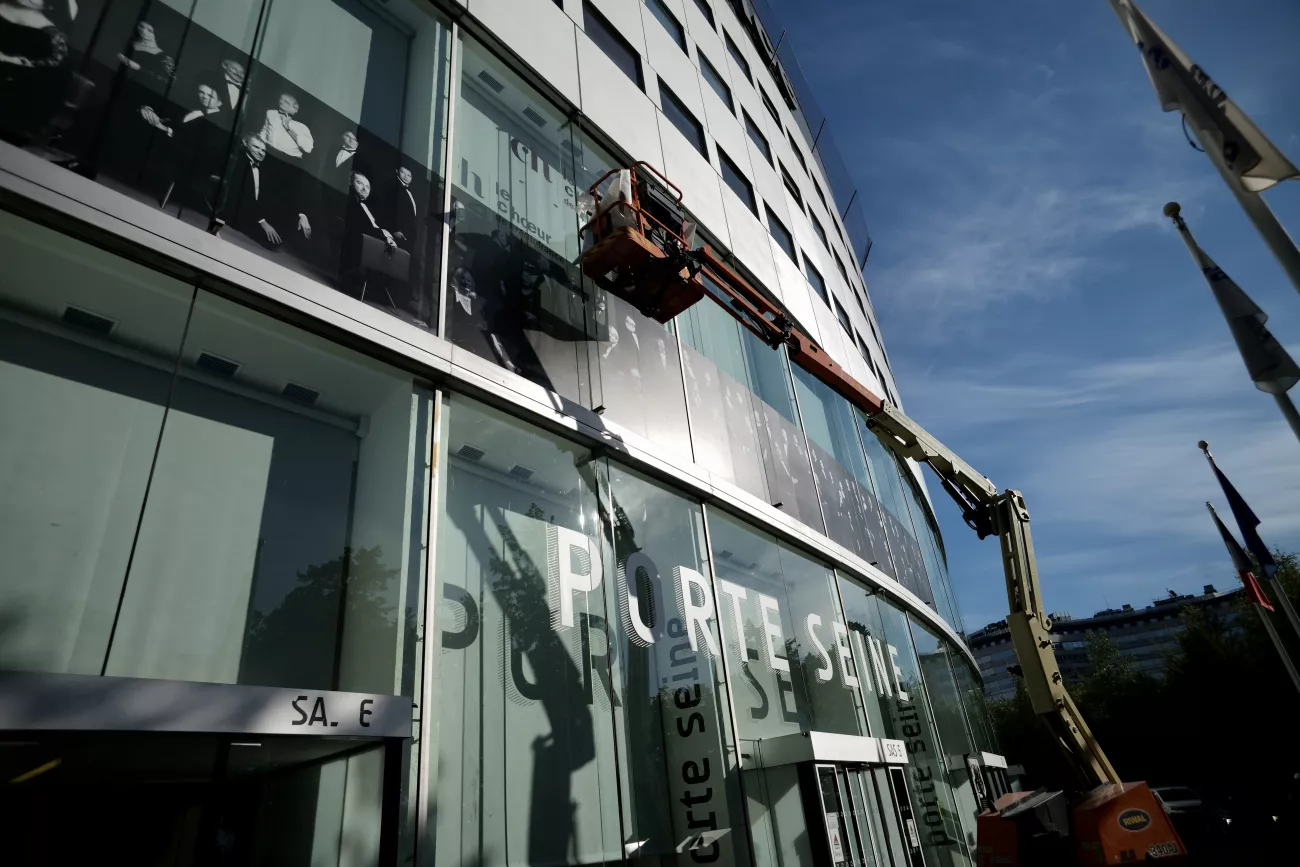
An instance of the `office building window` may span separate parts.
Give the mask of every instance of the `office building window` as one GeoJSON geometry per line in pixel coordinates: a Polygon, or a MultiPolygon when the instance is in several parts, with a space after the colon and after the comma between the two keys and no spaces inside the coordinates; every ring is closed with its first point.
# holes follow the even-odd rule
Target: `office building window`
{"type": "Polygon", "coordinates": [[[0,218],[0,253],[6,276],[0,287],[0,390],[5,408],[0,433],[0,538],[8,564],[0,573],[0,609],[21,613],[0,630],[0,669],[412,695],[420,674],[415,643],[427,572],[420,540],[430,494],[432,391],[410,375],[216,296],[5,213],[0,218]]]}
{"type": "Polygon", "coordinates": [[[778,244],[792,261],[798,264],[798,260],[792,235],[789,231],[772,212],[770,208],[765,206],[767,220],[771,234],[778,244]]]}
{"type": "Polygon", "coordinates": [[[864,360],[872,367],[874,373],[874,366],[869,348],[861,333],[854,330],[853,334],[856,344],[860,351],[864,360]]]}
{"type": "Polygon", "coordinates": [[[589,1],[583,4],[584,18],[584,30],[587,35],[639,88],[644,89],[644,83],[642,73],[641,58],[632,46],[617,30],[589,1]]]}
{"type": "Polygon", "coordinates": [[[804,207],[802,194],[797,183],[786,167],[778,159],[778,169],[781,175],[783,183],[785,187],[800,209],[804,207]]]}
{"type": "Polygon", "coordinates": [[[831,248],[825,230],[810,206],[808,210],[808,214],[814,230],[824,247],[829,251],[831,248]]]}
{"type": "Polygon", "coordinates": [[[25,47],[31,39],[50,55],[27,57],[28,48],[5,47],[0,80],[0,137],[57,161],[158,211],[204,229],[220,219],[222,239],[427,329],[436,322],[440,230],[432,224],[443,205],[450,29],[425,3],[395,0],[381,13],[367,3],[302,0],[284,4],[267,0],[165,2],[84,3],[38,3],[25,21],[42,19],[44,26],[8,24],[25,47]]]}
{"type": "MultiPolygon", "coordinates": [[[[847,286],[853,291],[855,288],[850,280],[842,260],[837,251],[831,248],[831,252],[838,270],[847,286]]],[[[862,308],[862,303],[855,290],[854,297],[860,308],[862,308]]]]}
{"type": "Polygon", "coordinates": [[[713,11],[707,0],[694,0],[695,4],[710,26],[716,28],[716,23],[713,11]]]}
{"type": "Polygon", "coordinates": [[[605,595],[611,578],[604,575],[600,527],[595,518],[602,505],[590,451],[454,394],[442,414],[440,480],[436,583],[438,603],[436,693],[422,704],[437,716],[436,801],[427,806],[436,844],[435,865],[591,864],[620,859],[617,762],[609,709],[624,704],[608,677],[612,652],[605,595]],[[538,827],[560,850],[539,852],[538,827]]]}
{"type": "Polygon", "coordinates": [[[809,173],[810,180],[819,199],[823,206],[829,213],[833,213],[827,202],[827,200],[813,173],[809,173]]]}
{"type": "Polygon", "coordinates": [[[723,180],[727,185],[746,205],[752,212],[757,213],[756,201],[751,183],[744,176],[736,165],[725,153],[722,149],[718,148],[719,163],[723,180]]]}
{"type": "Polygon", "coordinates": [[[791,132],[788,136],[789,143],[796,159],[805,173],[808,174],[808,166],[806,161],[799,146],[796,142],[793,134],[791,132]]]}
{"type": "Polygon", "coordinates": [[[820,532],[823,527],[812,472],[791,383],[789,361],[783,347],[773,350],[719,306],[707,303],[694,305],[678,318],[695,459],[696,463],[820,532]]]}
{"type": "Polygon", "coordinates": [[[708,154],[702,126],[694,116],[664,82],[660,78],[659,87],[661,107],[665,115],[673,124],[690,142],[695,149],[707,159],[708,154]]]}
{"type": "Polygon", "coordinates": [[[730,88],[723,77],[705,55],[697,50],[701,72],[705,80],[730,111],[734,113],[734,105],[730,88]]]}
{"type": "Polygon", "coordinates": [[[814,473],[827,526],[827,535],[869,562],[888,563],[888,553],[879,505],[871,482],[852,407],[848,402],[806,371],[796,366],[792,370],[803,425],[808,438],[814,473]]]}
{"type": "Polygon", "coordinates": [[[779,129],[781,125],[781,121],[779,113],[775,105],[761,85],[756,85],[762,100],[766,109],[777,124],[779,129]]]}
{"type": "Polygon", "coordinates": [[[585,407],[604,407],[604,416],[661,444],[689,454],[683,390],[675,336],[665,326],[639,313],[628,303],[590,287],[574,264],[581,253],[579,194],[618,163],[571,124],[565,116],[475,40],[463,38],[453,159],[452,210],[456,217],[449,247],[445,334],[452,343],[585,407]]]}
{"type": "Polygon", "coordinates": [[[750,139],[763,155],[770,165],[774,162],[770,147],[769,142],[751,116],[742,107],[742,113],[747,133],[750,139]]]}
{"type": "Polygon", "coordinates": [[[646,5],[662,25],[682,51],[686,51],[685,33],[681,24],[662,0],[645,0],[646,5]]]}
{"type": "Polygon", "coordinates": [[[829,297],[824,279],[818,270],[813,265],[808,257],[804,255],[803,260],[805,273],[812,286],[822,300],[828,304],[830,303],[829,297]]]}
{"type": "Polygon", "coordinates": [[[844,329],[851,335],[853,334],[852,324],[847,311],[839,301],[837,297],[832,296],[832,302],[834,311],[839,322],[844,329]]]}
{"type": "Polygon", "coordinates": [[[729,34],[724,31],[724,40],[729,54],[747,79],[753,82],[753,78],[750,65],[738,46],[729,34]]]}

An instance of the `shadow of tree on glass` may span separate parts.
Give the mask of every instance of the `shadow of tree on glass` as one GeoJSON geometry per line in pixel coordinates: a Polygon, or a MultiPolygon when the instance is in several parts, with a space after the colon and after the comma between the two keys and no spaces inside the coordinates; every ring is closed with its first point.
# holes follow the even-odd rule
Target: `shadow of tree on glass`
{"type": "MultiPolygon", "coordinates": [[[[265,613],[256,608],[250,609],[244,639],[240,683],[324,689],[348,688],[357,691],[394,692],[392,677],[380,683],[377,677],[363,673],[344,685],[340,679],[346,651],[355,650],[354,656],[374,654],[382,660],[393,658],[399,643],[397,602],[402,570],[385,562],[382,546],[346,548],[340,556],[297,572],[297,586],[273,609],[265,613]],[[357,641],[364,645],[350,648],[357,641]]],[[[415,612],[409,608],[403,614],[402,642],[409,648],[415,645],[415,612]]]]}

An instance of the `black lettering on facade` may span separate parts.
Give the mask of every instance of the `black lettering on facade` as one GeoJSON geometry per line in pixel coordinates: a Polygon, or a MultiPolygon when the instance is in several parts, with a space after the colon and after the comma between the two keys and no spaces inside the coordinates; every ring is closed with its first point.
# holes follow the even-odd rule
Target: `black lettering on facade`
{"type": "Polygon", "coordinates": [[[312,712],[307,724],[310,726],[315,724],[319,721],[321,725],[329,727],[330,723],[326,714],[325,702],[323,697],[317,697],[313,705],[312,712]]]}
{"type": "Polygon", "coordinates": [[[290,724],[297,726],[306,724],[308,720],[308,715],[298,703],[306,700],[310,697],[306,695],[299,695],[291,703],[293,708],[299,715],[299,719],[290,724]]]}

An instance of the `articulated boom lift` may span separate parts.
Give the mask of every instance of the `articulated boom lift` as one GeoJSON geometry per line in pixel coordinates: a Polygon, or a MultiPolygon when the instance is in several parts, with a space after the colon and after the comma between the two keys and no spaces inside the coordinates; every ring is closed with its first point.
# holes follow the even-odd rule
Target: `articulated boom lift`
{"type": "Polygon", "coordinates": [[[786,346],[789,358],[864,413],[868,426],[883,444],[901,456],[929,464],[980,538],[996,534],[1000,541],[1009,603],[1008,627],[1033,708],[1048,725],[1076,773],[1082,798],[1073,805],[1073,829],[1071,833],[1062,792],[1012,793],[979,816],[979,864],[1052,864],[1073,843],[1078,865],[1117,864],[1152,858],[1181,860],[1186,851],[1170,820],[1145,783],[1122,783],[1065,688],[1048,634],[1052,623],[1044,610],[1026,507],[1019,491],[1002,491],[891,404],[867,390],[794,325],[783,309],[735,272],[708,246],[693,250],[694,225],[686,219],[680,189],[644,161],[602,175],[589,190],[594,215],[583,229],[582,271],[602,287],[663,324],[708,296],[770,347],[786,346]]]}

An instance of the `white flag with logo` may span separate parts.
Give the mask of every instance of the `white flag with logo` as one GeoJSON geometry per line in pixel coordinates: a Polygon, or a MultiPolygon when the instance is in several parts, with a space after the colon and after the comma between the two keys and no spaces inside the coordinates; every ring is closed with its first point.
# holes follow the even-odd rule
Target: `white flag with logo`
{"type": "Polygon", "coordinates": [[[1229,169],[1248,191],[1259,192],[1283,180],[1300,176],[1300,171],[1269,140],[1213,80],[1174,43],[1130,0],[1109,0],[1140,50],[1149,76],[1165,111],[1181,110],[1188,121],[1217,144],[1229,169]]]}

